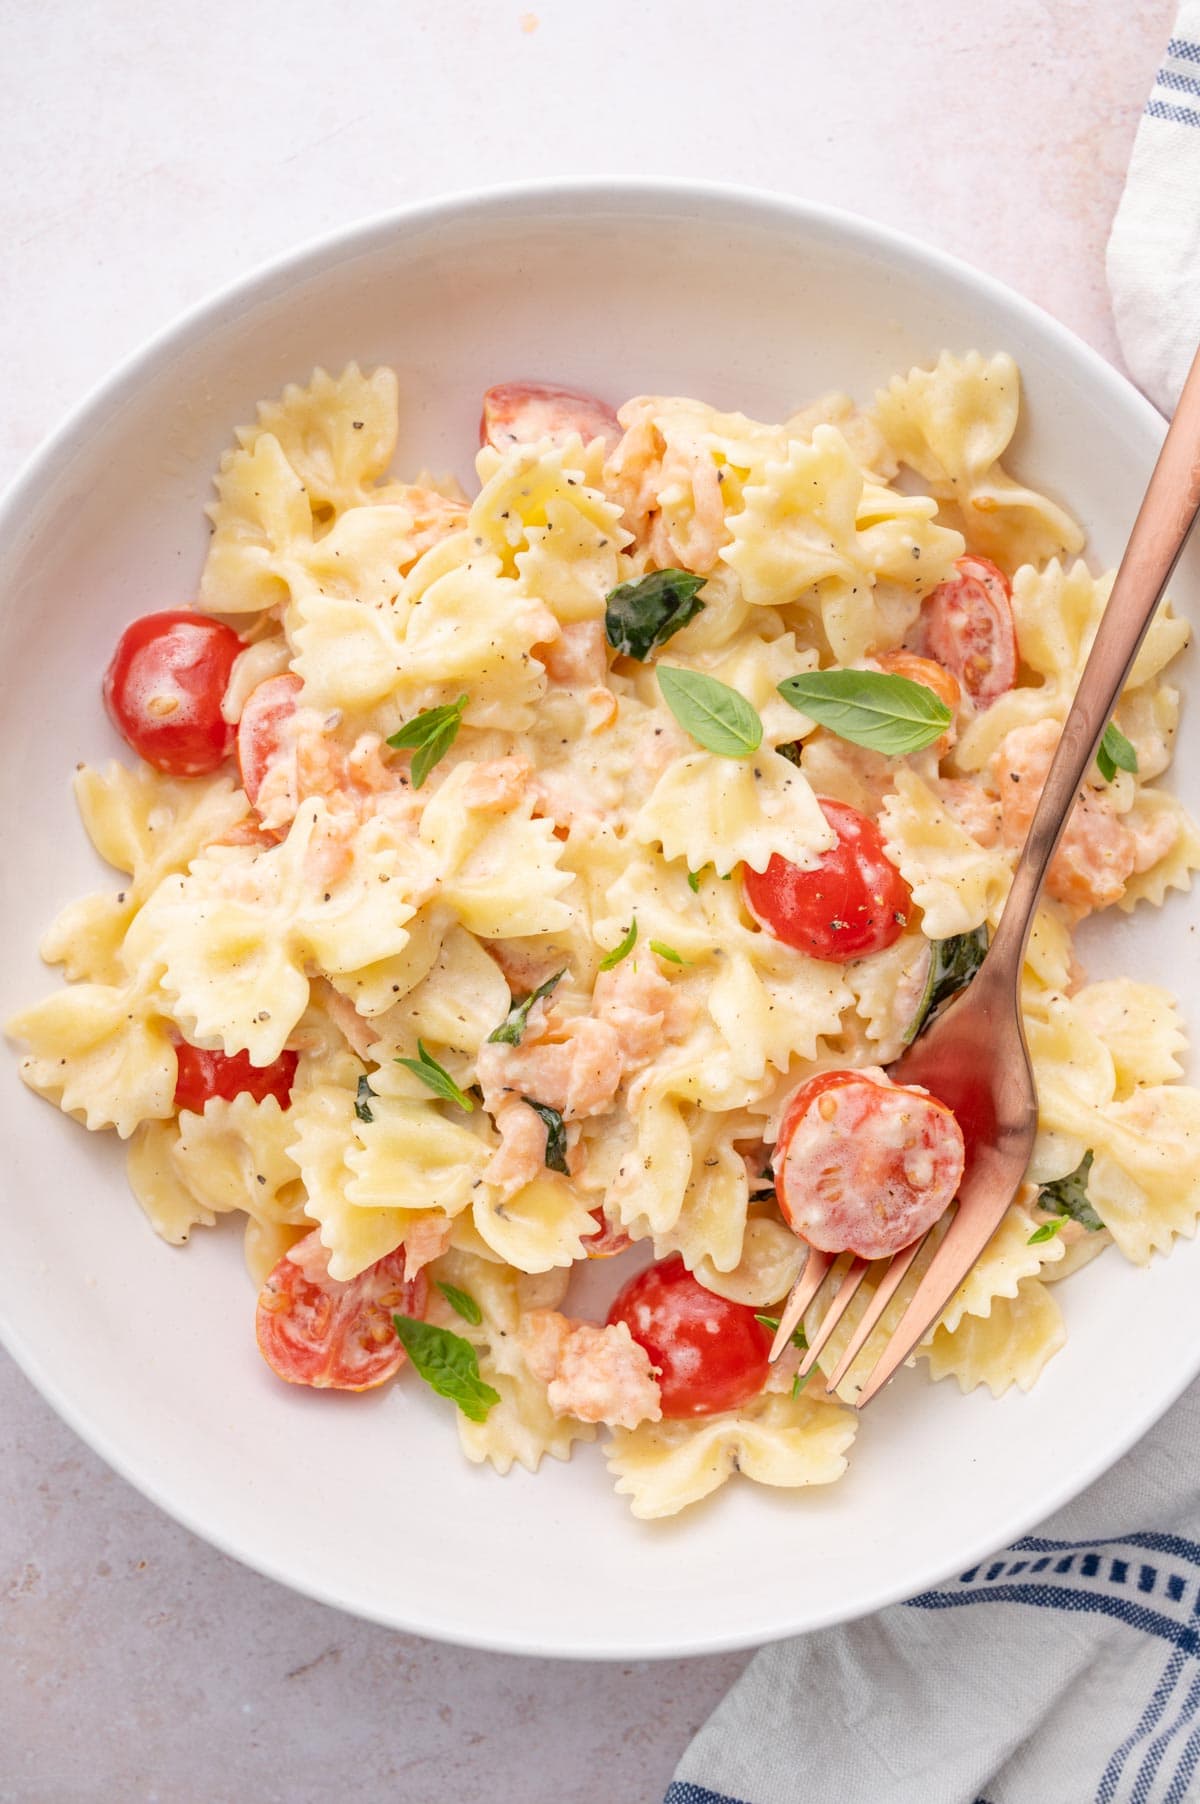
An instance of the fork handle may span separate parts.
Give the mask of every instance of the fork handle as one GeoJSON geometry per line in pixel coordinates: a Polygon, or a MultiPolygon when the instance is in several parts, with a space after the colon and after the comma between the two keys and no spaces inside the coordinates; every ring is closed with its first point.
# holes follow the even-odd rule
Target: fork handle
{"type": "Polygon", "coordinates": [[[1091,763],[1157,607],[1200,508],[1200,350],[1195,357],[1140,508],[1040,796],[991,950],[993,968],[1008,961],[1018,974],[1041,887],[1069,815],[1073,797],[1091,763]]]}

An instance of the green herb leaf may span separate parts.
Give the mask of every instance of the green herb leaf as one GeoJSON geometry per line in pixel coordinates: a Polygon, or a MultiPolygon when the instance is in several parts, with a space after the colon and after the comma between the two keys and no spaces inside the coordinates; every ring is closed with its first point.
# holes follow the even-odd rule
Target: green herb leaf
{"type": "Polygon", "coordinates": [[[535,1003],[548,997],[566,973],[565,966],[548,979],[519,1003],[513,1002],[503,1023],[488,1036],[488,1043],[505,1043],[515,1045],[520,1043],[526,1029],[529,1013],[535,1003]]]}
{"type": "Polygon", "coordinates": [[[1110,783],[1114,780],[1117,769],[1136,775],[1138,767],[1136,749],[1111,720],[1106,728],[1096,755],[1096,762],[1105,781],[1110,783]]]}
{"type": "Polygon", "coordinates": [[[689,871],[687,877],[688,884],[693,893],[698,893],[700,885],[700,877],[698,872],[693,872],[689,871]]]}
{"type": "Polygon", "coordinates": [[[372,1089],[366,1076],[362,1075],[358,1079],[355,1103],[354,1107],[356,1118],[365,1123],[371,1123],[375,1119],[370,1106],[370,1101],[377,1095],[372,1089]]]}
{"type": "Polygon", "coordinates": [[[929,687],[900,676],[882,672],[835,669],[798,674],[779,683],[778,691],[790,705],[848,741],[893,756],[914,752],[932,744],[952,722],[951,710],[929,687]]]}
{"type": "Polygon", "coordinates": [[[562,1114],[557,1110],[541,1103],[528,1096],[523,1096],[522,1100],[539,1115],[547,1129],[545,1165],[550,1169],[568,1176],[569,1172],[566,1157],[566,1133],[562,1114]]]}
{"type": "Polygon", "coordinates": [[[904,1040],[904,1044],[910,1044],[931,1015],[946,1001],[966,987],[978,972],[988,949],[988,934],[986,926],[981,925],[975,931],[930,943],[930,963],[924,991],[904,1040]]]}
{"type": "Polygon", "coordinates": [[[442,1099],[455,1104],[468,1113],[473,1112],[474,1103],[458,1086],[443,1067],[428,1052],[420,1038],[418,1044],[419,1059],[399,1058],[395,1061],[411,1071],[442,1099]]]}
{"type": "Polygon", "coordinates": [[[718,755],[739,758],[751,755],[761,745],[763,729],[760,717],[748,700],[733,688],[708,675],[677,667],[658,665],[657,672],[659,687],[668,707],[681,726],[704,748],[718,755]]]}
{"type": "MultiPolygon", "coordinates": [[[[806,1350],[808,1346],[805,1330],[801,1324],[794,1329],[790,1339],[789,1344],[801,1350],[806,1350]]],[[[755,1319],[762,1325],[773,1332],[778,1330],[781,1318],[772,1316],[768,1314],[756,1312],[755,1319]]]]}
{"type": "Polygon", "coordinates": [[[480,1326],[482,1322],[482,1312],[476,1300],[467,1292],[446,1281],[435,1280],[437,1288],[459,1316],[473,1326],[480,1326]]]}
{"type": "Polygon", "coordinates": [[[640,579],[623,584],[611,591],[606,600],[606,635],[608,642],[617,652],[644,661],[700,612],[706,604],[697,597],[706,579],[679,569],[670,568],[651,572],[640,579]]]}
{"type": "Polygon", "coordinates": [[[623,940],[599,962],[599,971],[607,971],[613,968],[632,952],[637,940],[638,934],[636,916],[634,916],[623,940]]]}
{"type": "Polygon", "coordinates": [[[1033,1245],[1048,1241],[1056,1236],[1061,1230],[1064,1224],[1063,1218],[1057,1218],[1040,1226],[1028,1237],[1027,1244],[1033,1245]]]}
{"type": "Polygon", "coordinates": [[[1041,1187],[1037,1201],[1038,1207],[1047,1213],[1062,1216],[1078,1222],[1091,1233],[1104,1228],[1104,1223],[1088,1200],[1087,1182],[1094,1155],[1089,1150],[1075,1171],[1056,1181],[1041,1187]]]}
{"type": "Polygon", "coordinates": [[[795,1401],[811,1379],[817,1375],[819,1368],[815,1363],[806,1374],[801,1374],[798,1370],[794,1376],[790,1400],[795,1401]]]}
{"type": "Polygon", "coordinates": [[[802,760],[802,744],[798,741],[781,743],[775,748],[778,754],[797,766],[801,766],[802,760]]]}
{"type": "Polygon", "coordinates": [[[650,949],[660,957],[668,961],[682,966],[688,962],[676,951],[662,942],[655,940],[649,941],[650,949]]]}
{"type": "Polygon", "coordinates": [[[450,1399],[468,1419],[478,1423],[485,1421],[491,1408],[501,1400],[499,1394],[480,1377],[476,1349],[468,1341],[451,1331],[409,1316],[395,1314],[391,1320],[417,1374],[439,1395],[450,1399]]]}
{"type": "Polygon", "coordinates": [[[431,771],[450,749],[456,739],[469,696],[463,693],[456,702],[421,712],[388,738],[386,743],[393,749],[413,749],[414,753],[411,766],[413,789],[420,789],[431,771]]]}

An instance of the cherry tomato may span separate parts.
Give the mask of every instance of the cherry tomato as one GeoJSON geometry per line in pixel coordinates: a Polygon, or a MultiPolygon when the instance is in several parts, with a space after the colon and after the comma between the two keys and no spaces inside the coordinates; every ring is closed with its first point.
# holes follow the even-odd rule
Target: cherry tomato
{"type": "Polygon", "coordinates": [[[767,1377],[772,1334],[757,1320],[753,1309],[707,1291],[686,1268],[678,1253],[641,1271],[624,1286],[608,1311],[608,1323],[624,1322],[658,1369],[663,1418],[680,1419],[717,1413],[735,1408],[760,1392],[767,1377]]]}
{"type": "Polygon", "coordinates": [[[606,403],[585,392],[549,384],[529,382],[512,382],[492,387],[484,394],[479,443],[505,450],[517,443],[529,443],[548,436],[557,445],[578,433],[585,444],[600,437],[613,447],[621,437],[621,428],[615,412],[606,403]]]}
{"type": "Polygon", "coordinates": [[[611,1258],[626,1251],[633,1243],[629,1235],[608,1220],[602,1207],[591,1212],[597,1227],[594,1233],[583,1238],[586,1255],[589,1259],[611,1258]]]}
{"type": "Polygon", "coordinates": [[[103,693],[110,716],[129,745],[153,767],[174,776],[200,775],[216,770],[232,750],[234,733],[221,714],[221,704],[234,661],[244,646],[229,626],[188,611],[165,611],[137,619],[123,632],[104,678],[103,693]]]}
{"type": "Polygon", "coordinates": [[[846,803],[819,797],[821,809],[837,834],[837,842],[812,870],[803,870],[776,854],[762,874],[743,867],[743,890],[749,909],[764,928],[785,943],[816,958],[841,964],[889,947],[903,931],[911,906],[911,895],[902,876],[886,855],[877,826],[867,817],[846,803]]]}
{"type": "Polygon", "coordinates": [[[779,1207],[795,1233],[819,1250],[834,1253],[850,1250],[866,1260],[890,1256],[924,1234],[947,1208],[957,1192],[964,1166],[964,1140],[956,1118],[947,1107],[922,1090],[892,1084],[882,1072],[840,1070],[820,1074],[799,1086],[785,1111],[773,1159],[779,1207]]]}
{"type": "Polygon", "coordinates": [[[200,1113],[210,1098],[234,1099],[238,1094],[247,1093],[258,1103],[273,1095],[284,1108],[288,1107],[298,1062],[298,1053],[286,1051],[272,1064],[262,1067],[252,1065],[245,1051],[231,1055],[195,1047],[186,1042],[177,1045],[176,1107],[200,1113]]]}
{"type": "Polygon", "coordinates": [[[252,803],[256,803],[263,780],[282,747],[284,727],[296,710],[302,685],[301,677],[287,672],[267,679],[255,687],[245,701],[238,726],[236,748],[243,788],[252,803]]]}
{"type": "Polygon", "coordinates": [[[985,708],[1015,685],[1018,659],[1009,581],[1001,569],[985,557],[965,556],[956,561],[957,575],[940,584],[922,604],[920,623],[922,648],[953,673],[978,706],[985,708]]]}
{"type": "Polygon", "coordinates": [[[314,1387],[360,1391],[382,1384],[405,1363],[407,1356],[391,1322],[392,1313],[422,1317],[427,1301],[427,1281],[423,1272],[410,1282],[406,1280],[404,1248],[397,1249],[348,1282],[340,1283],[328,1275],[328,1256],[316,1230],[293,1247],[271,1271],[258,1298],[256,1328],[259,1347],[268,1364],[285,1381],[314,1387]]]}

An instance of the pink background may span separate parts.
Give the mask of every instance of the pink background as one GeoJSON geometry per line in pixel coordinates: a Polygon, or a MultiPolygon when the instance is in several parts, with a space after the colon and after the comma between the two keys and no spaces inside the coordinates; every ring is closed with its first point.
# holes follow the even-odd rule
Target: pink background
{"type": "MultiPolygon", "coordinates": [[[[952,20],[942,0],[861,0],[851,9],[816,0],[608,0],[603,8],[572,1],[364,0],[337,8],[310,0],[215,0],[199,11],[162,0],[102,0],[57,11],[0,0],[6,81],[0,117],[0,334],[8,352],[0,440],[1,485],[80,394],[176,312],[275,253],[356,217],[444,191],[540,175],[653,174],[741,181],[847,207],[947,248],[1018,288],[1116,359],[1102,256],[1140,110],[1170,29],[1172,0],[968,0],[952,20]]],[[[230,1562],[163,1517],[83,1447],[0,1354],[0,1800],[31,1804],[80,1799],[307,1804],[360,1792],[403,1804],[442,1800],[654,1804],[689,1736],[746,1662],[744,1654],[649,1665],[577,1665],[464,1652],[366,1625],[290,1594],[230,1562]]]]}

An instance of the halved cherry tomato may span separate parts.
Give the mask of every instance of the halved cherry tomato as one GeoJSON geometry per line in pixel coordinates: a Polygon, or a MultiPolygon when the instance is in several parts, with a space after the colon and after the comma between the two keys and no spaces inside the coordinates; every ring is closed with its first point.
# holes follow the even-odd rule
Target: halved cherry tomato
{"type": "Polygon", "coordinates": [[[531,382],[512,382],[491,387],[484,395],[480,431],[480,443],[504,450],[517,443],[529,443],[547,437],[559,445],[577,433],[585,444],[596,438],[603,438],[611,448],[621,438],[621,427],[613,408],[589,393],[555,385],[531,382]]]}
{"type": "Polygon", "coordinates": [[[803,870],[775,854],[762,874],[743,867],[743,890],[749,908],[759,923],[781,941],[817,959],[842,963],[888,948],[902,933],[911,907],[911,894],[901,874],[886,856],[879,830],[870,819],[846,803],[818,797],[824,815],[837,834],[837,842],[812,870],[803,870]]]}
{"type": "Polygon", "coordinates": [[[392,1313],[422,1317],[427,1301],[428,1285],[423,1271],[413,1281],[406,1281],[404,1248],[399,1248],[348,1282],[338,1282],[328,1275],[328,1255],[316,1230],[293,1247],[271,1271],[258,1298],[256,1328],[259,1347],[268,1364],[285,1381],[314,1387],[362,1391],[387,1381],[408,1358],[391,1322],[392,1313]]]}
{"type": "Polygon", "coordinates": [[[244,647],[231,627],[192,612],[180,610],[155,613],[136,620],[123,632],[103,679],[103,695],[112,720],[129,745],[150,764],[164,773],[183,777],[215,771],[232,751],[233,729],[222,717],[221,705],[234,660],[244,647]]]}
{"type": "Polygon", "coordinates": [[[707,1291],[687,1269],[677,1253],[635,1275],[612,1303],[607,1319],[610,1324],[625,1322],[633,1339],[644,1348],[659,1373],[662,1415],[668,1419],[683,1419],[731,1410],[760,1392],[767,1376],[771,1334],[757,1319],[753,1309],[707,1291]]]}
{"type": "Polygon", "coordinates": [[[602,1207],[591,1212],[597,1227],[594,1233],[584,1237],[584,1248],[588,1259],[610,1258],[626,1251],[633,1243],[629,1235],[609,1221],[602,1207]]]}
{"type": "Polygon", "coordinates": [[[286,672],[267,679],[255,687],[245,701],[238,726],[236,748],[242,785],[251,802],[255,803],[267,772],[281,749],[285,724],[296,711],[302,686],[302,679],[293,673],[286,672]]]}
{"type": "Polygon", "coordinates": [[[947,1107],[922,1090],[892,1084],[882,1071],[837,1070],[820,1074],[798,1087],[785,1112],[773,1158],[779,1207],[793,1230],[815,1248],[834,1253],[849,1250],[868,1260],[892,1255],[925,1233],[947,1208],[957,1192],[964,1166],[964,1141],[956,1118],[947,1107]]]}
{"type": "Polygon", "coordinates": [[[285,1109],[289,1105],[298,1061],[298,1053],[286,1051],[269,1066],[254,1066],[244,1051],[232,1055],[198,1048],[185,1042],[177,1045],[176,1107],[200,1113],[210,1098],[233,1100],[238,1094],[247,1093],[258,1103],[273,1095],[285,1109]]]}
{"type": "Polygon", "coordinates": [[[1002,570],[987,558],[966,555],[956,561],[957,575],[940,584],[923,602],[919,626],[922,649],[953,673],[978,706],[985,708],[1015,685],[1018,659],[1009,581],[1002,570]]]}

